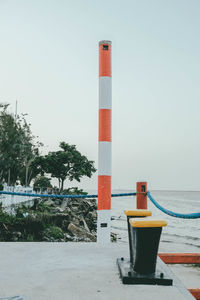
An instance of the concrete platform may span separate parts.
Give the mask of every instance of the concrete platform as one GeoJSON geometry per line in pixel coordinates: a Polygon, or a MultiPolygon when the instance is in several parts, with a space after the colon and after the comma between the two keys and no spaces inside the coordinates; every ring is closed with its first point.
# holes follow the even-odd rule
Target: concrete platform
{"type": "MultiPolygon", "coordinates": [[[[125,285],[123,285],[119,277],[118,269],[116,263],[117,257],[128,257],[128,245],[113,243],[105,247],[101,246],[96,243],[0,243],[0,299],[12,297],[20,295],[22,299],[31,300],[64,300],[68,299],[73,300],[78,300],[83,299],[90,300],[108,300],[112,299],[119,300],[123,299],[130,300],[136,299],[149,300],[167,300],[172,299],[177,300],[190,299],[194,299],[173,274],[174,286],[125,285]]],[[[172,275],[168,268],[163,263],[163,267],[172,275]]]]}

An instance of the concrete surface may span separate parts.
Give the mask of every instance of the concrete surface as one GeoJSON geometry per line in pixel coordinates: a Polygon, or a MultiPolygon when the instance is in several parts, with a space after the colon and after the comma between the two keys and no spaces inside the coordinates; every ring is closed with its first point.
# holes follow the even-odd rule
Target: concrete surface
{"type": "Polygon", "coordinates": [[[169,267],[176,276],[178,276],[178,277],[187,288],[191,288],[193,289],[200,288],[200,268],[198,267],[193,267],[190,265],[179,265],[175,264],[177,265],[168,265],[169,267]]]}
{"type": "Polygon", "coordinates": [[[136,299],[149,300],[168,300],[173,298],[175,300],[194,299],[179,282],[175,280],[175,285],[171,287],[159,286],[131,285],[122,285],[116,264],[116,258],[121,257],[128,257],[128,245],[113,243],[105,247],[101,246],[96,243],[0,243],[0,298],[13,297],[19,295],[23,296],[27,300],[64,300],[68,299],[73,300],[100,300],[120,299],[132,300],[136,299]]]}

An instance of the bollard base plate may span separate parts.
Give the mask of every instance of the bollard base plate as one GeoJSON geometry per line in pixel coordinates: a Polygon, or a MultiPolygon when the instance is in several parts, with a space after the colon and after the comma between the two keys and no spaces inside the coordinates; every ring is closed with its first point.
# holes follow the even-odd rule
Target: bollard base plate
{"type": "Polygon", "coordinates": [[[162,285],[169,286],[173,285],[173,281],[172,279],[167,277],[167,276],[163,270],[161,264],[160,266],[159,262],[157,263],[156,272],[153,274],[140,274],[135,272],[129,260],[121,258],[117,258],[117,263],[119,270],[120,275],[123,284],[141,284],[158,285],[162,285]]]}

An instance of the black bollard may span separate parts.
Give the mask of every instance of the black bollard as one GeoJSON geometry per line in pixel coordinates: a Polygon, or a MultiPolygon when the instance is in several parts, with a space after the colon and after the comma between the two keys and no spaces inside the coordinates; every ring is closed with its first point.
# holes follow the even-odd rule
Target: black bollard
{"type": "Polygon", "coordinates": [[[151,274],[155,273],[158,250],[160,238],[162,230],[162,227],[167,225],[167,222],[160,220],[155,220],[147,218],[145,219],[133,218],[129,220],[131,228],[131,232],[133,252],[133,270],[140,274],[151,274]]]}
{"type": "Polygon", "coordinates": [[[160,228],[133,228],[132,230],[133,246],[133,266],[134,271],[140,274],[150,274],[155,273],[157,256],[160,237],[162,231],[162,227],[160,228]]]}
{"type": "MultiPolygon", "coordinates": [[[[159,243],[162,230],[162,227],[167,225],[166,221],[153,219],[150,217],[145,217],[143,218],[139,217],[129,218],[129,226],[130,236],[129,240],[130,244],[129,246],[131,260],[123,259],[117,259],[118,268],[119,268],[120,275],[124,284],[149,284],[168,285],[172,285],[173,281],[172,279],[168,278],[160,265],[156,266],[159,243]]],[[[127,215],[128,219],[128,213],[124,213],[127,215]]]]}
{"type": "Polygon", "coordinates": [[[148,210],[142,209],[137,209],[135,210],[125,210],[124,213],[127,217],[128,236],[129,242],[129,247],[130,261],[132,265],[133,263],[133,245],[131,233],[131,227],[129,221],[132,218],[138,218],[150,216],[152,215],[152,212],[148,210]]]}

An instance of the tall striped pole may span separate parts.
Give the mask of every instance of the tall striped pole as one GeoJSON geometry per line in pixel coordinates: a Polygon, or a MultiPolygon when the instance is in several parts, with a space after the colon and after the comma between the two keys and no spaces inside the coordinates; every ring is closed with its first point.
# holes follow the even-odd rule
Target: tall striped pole
{"type": "Polygon", "coordinates": [[[111,224],[111,110],[112,106],[111,83],[112,78],[111,71],[111,41],[100,41],[99,44],[99,143],[98,170],[98,209],[97,232],[97,241],[104,244],[110,242],[111,224]]]}

